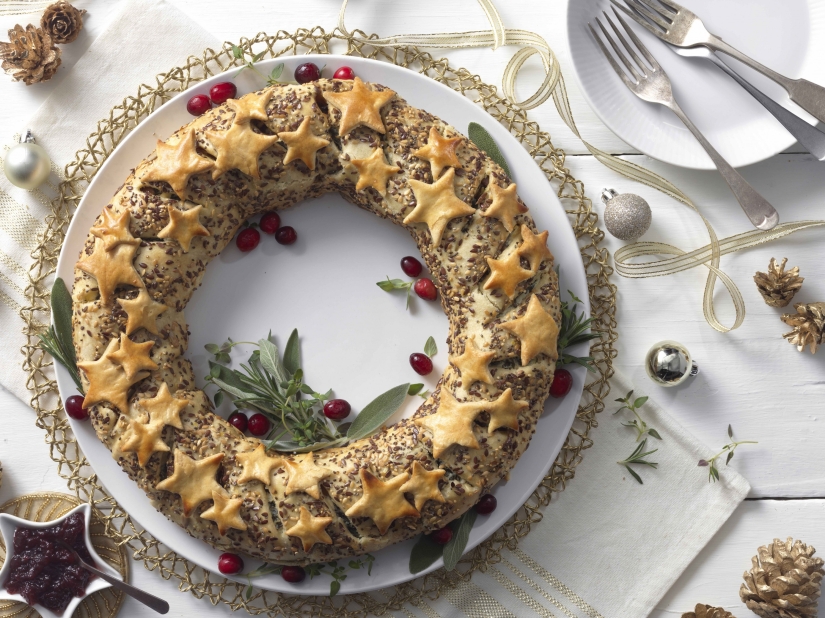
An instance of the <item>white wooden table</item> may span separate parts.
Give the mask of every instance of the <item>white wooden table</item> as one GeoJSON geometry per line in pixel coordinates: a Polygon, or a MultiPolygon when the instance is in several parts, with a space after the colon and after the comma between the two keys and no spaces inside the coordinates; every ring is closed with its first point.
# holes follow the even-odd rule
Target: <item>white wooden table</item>
{"type": "MultiPolygon", "coordinates": [[[[759,440],[759,445],[741,448],[732,464],[751,481],[752,494],[661,602],[654,616],[678,616],[699,601],[723,606],[740,617],[750,615],[738,599],[739,582],[757,546],[777,537],[794,536],[825,550],[825,460],[822,456],[825,426],[818,417],[825,412],[825,351],[817,356],[798,353],[780,337],[788,328],[777,319],[781,311],[765,306],[750,279],[756,270],[765,270],[770,257],[788,257],[791,265],[799,265],[806,281],[797,301],[825,300],[825,267],[822,232],[808,231],[764,247],[725,257],[721,265],[739,284],[749,307],[743,327],[727,336],[711,329],[703,319],[700,301],[706,273],[699,269],[664,278],[640,280],[613,279],[618,288],[619,356],[615,365],[635,382],[638,392],[653,396],[714,453],[726,440],[726,426],[732,424],[739,439],[759,440]],[[701,374],[689,385],[667,391],[648,381],[641,364],[649,345],[666,337],[686,344],[701,365],[701,374]]],[[[525,0],[498,3],[506,26],[533,30],[544,36],[561,59],[577,124],[590,143],[656,170],[687,192],[700,206],[722,237],[747,230],[747,222],[720,177],[714,172],[686,171],[653,161],[621,142],[600,123],[578,92],[567,55],[563,0],[525,0]]],[[[653,191],[617,176],[597,163],[558,118],[551,103],[529,113],[568,154],[567,164],[602,212],[598,197],[603,187],[636,192],[648,199],[654,211],[653,224],[644,239],[662,240],[690,250],[707,242],[702,223],[689,210],[653,191]]],[[[338,0],[227,2],[223,0],[169,0],[221,40],[235,40],[258,32],[318,25],[333,28],[339,7],[338,0]]],[[[66,490],[28,407],[3,390],[0,400],[4,425],[0,435],[0,457],[6,470],[0,494],[0,502],[33,490],[66,490]]],[[[797,146],[770,160],[741,170],[746,178],[779,209],[784,221],[825,217],[825,168],[797,146]]],[[[350,4],[348,27],[384,34],[479,29],[488,26],[474,0],[395,2],[364,0],[350,4]]],[[[4,141],[25,126],[25,120],[50,91],[54,84],[28,88],[0,77],[0,135],[4,141]]],[[[230,614],[225,605],[214,608],[134,563],[132,582],[170,600],[173,616],[189,616],[206,611],[215,616],[230,614]]],[[[464,50],[447,53],[454,65],[465,66],[496,85],[513,49],[464,50]]],[[[77,0],[76,6],[88,8],[86,37],[100,31],[109,20],[116,0],[77,0]]],[[[132,617],[155,615],[128,599],[121,615],[132,617]]],[[[733,311],[722,292],[718,293],[720,316],[729,324],[733,311]]],[[[65,46],[62,78],[81,52],[65,46]]],[[[539,72],[534,66],[521,81],[524,96],[539,72]]],[[[605,243],[613,252],[622,244],[608,235],[605,243]]],[[[600,423],[619,422],[605,412],[600,423]]],[[[124,96],[134,90],[135,84],[124,84],[124,96]]]]}

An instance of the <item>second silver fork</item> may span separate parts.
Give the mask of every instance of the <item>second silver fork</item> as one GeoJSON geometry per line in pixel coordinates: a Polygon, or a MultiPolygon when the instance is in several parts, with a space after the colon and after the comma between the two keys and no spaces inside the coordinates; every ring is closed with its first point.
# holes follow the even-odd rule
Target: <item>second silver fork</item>
{"type": "Polygon", "coordinates": [[[597,17],[596,22],[604,36],[627,71],[618,64],[605,45],[592,25],[588,25],[597,43],[613,68],[628,88],[637,96],[643,100],[662,105],[670,109],[684,123],[707,153],[733,193],[745,213],[754,226],[763,230],[770,230],[778,224],[780,218],[774,207],[749,184],[715,149],[680,107],[673,96],[671,82],[663,69],[620,15],[613,9],[616,18],[624,28],[625,32],[635,45],[635,49],[628,41],[607,13],[602,13],[625,51],[620,46],[597,17]],[[647,63],[643,62],[636,50],[643,55],[647,63]]]}

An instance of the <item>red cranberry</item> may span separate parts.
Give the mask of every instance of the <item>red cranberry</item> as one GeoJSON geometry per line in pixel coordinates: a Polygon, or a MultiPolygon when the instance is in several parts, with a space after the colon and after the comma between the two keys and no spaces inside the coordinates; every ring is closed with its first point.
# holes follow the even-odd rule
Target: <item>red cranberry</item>
{"type": "Polygon", "coordinates": [[[475,509],[478,514],[485,515],[492,513],[496,509],[497,505],[497,501],[495,497],[491,494],[484,494],[475,505],[475,509]]]}
{"type": "Polygon", "coordinates": [[[251,434],[258,437],[266,435],[270,429],[270,421],[263,413],[257,413],[248,418],[248,429],[251,434]]]}
{"type": "Polygon", "coordinates": [[[246,415],[242,413],[238,412],[234,412],[229,416],[228,421],[231,425],[237,429],[242,433],[246,431],[248,426],[248,419],[246,415]]]}
{"type": "Polygon", "coordinates": [[[419,297],[426,300],[433,301],[437,299],[437,291],[435,286],[431,279],[427,278],[422,278],[417,280],[413,286],[414,290],[419,297]]]}
{"type": "Polygon", "coordinates": [[[267,234],[275,234],[279,228],[281,223],[280,216],[275,211],[264,214],[260,221],[260,229],[267,234]]]}
{"type": "Polygon", "coordinates": [[[343,80],[353,80],[355,76],[354,72],[352,68],[347,66],[342,66],[334,73],[333,78],[343,80]]]}
{"type": "Polygon", "coordinates": [[[243,252],[249,252],[256,248],[260,241],[260,234],[258,230],[254,228],[246,228],[239,233],[236,239],[237,247],[243,252]]]}
{"type": "Polygon", "coordinates": [[[420,375],[425,376],[430,374],[433,370],[433,364],[431,359],[427,355],[420,353],[414,353],[410,355],[409,362],[414,371],[420,375]]]}
{"type": "Polygon", "coordinates": [[[187,103],[187,111],[194,116],[199,116],[203,114],[211,108],[211,102],[208,96],[203,94],[201,94],[192,96],[187,103]]]}
{"type": "Polygon", "coordinates": [[[213,103],[218,104],[223,104],[226,100],[235,98],[237,93],[237,86],[232,82],[223,82],[215,85],[210,89],[210,97],[213,103]]]}
{"type": "Polygon", "coordinates": [[[220,573],[228,575],[240,573],[244,569],[244,564],[242,558],[236,554],[228,553],[224,553],[219,557],[218,564],[218,568],[220,573]]]}
{"type": "Polygon", "coordinates": [[[298,583],[304,580],[306,575],[305,569],[299,566],[286,565],[282,567],[281,574],[282,578],[289,583],[298,583]]]}
{"type": "Polygon", "coordinates": [[[437,544],[442,545],[446,545],[452,538],[453,534],[452,530],[448,525],[442,528],[431,533],[429,536],[430,539],[437,544]]]}
{"type": "Polygon", "coordinates": [[[290,245],[296,242],[297,238],[297,233],[293,227],[289,226],[283,226],[278,229],[275,233],[275,238],[277,242],[283,245],[290,245]]]}
{"type": "Polygon", "coordinates": [[[321,70],[313,63],[310,62],[299,65],[295,70],[294,75],[295,80],[300,84],[303,84],[318,80],[321,76],[321,70]]]}
{"type": "Polygon", "coordinates": [[[76,420],[85,420],[89,418],[89,414],[87,409],[83,407],[84,396],[74,395],[67,398],[64,404],[64,407],[68,416],[76,420]]]}
{"type": "Polygon", "coordinates": [[[333,399],[325,403],[323,410],[326,417],[332,420],[341,420],[347,417],[351,411],[351,406],[346,400],[340,399],[333,399]]]}
{"type": "Polygon", "coordinates": [[[414,257],[408,256],[401,259],[401,268],[405,274],[411,277],[417,277],[421,274],[423,267],[420,261],[414,257]]]}
{"type": "Polygon", "coordinates": [[[553,381],[550,387],[550,395],[556,398],[564,397],[571,390],[573,382],[572,376],[568,370],[561,368],[557,368],[555,372],[553,381]]]}

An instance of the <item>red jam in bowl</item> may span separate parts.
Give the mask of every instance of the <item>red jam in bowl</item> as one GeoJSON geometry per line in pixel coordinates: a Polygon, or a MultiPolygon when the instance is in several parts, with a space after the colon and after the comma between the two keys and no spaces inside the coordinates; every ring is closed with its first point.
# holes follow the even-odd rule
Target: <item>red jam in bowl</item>
{"type": "Polygon", "coordinates": [[[59,524],[48,528],[36,529],[20,527],[15,531],[13,542],[14,549],[9,574],[4,586],[9,593],[21,595],[30,606],[37,603],[58,614],[64,611],[73,597],[83,596],[88,582],[92,574],[77,563],[76,558],[56,541],[61,541],[74,549],[89,565],[95,565],[84,543],[85,523],[82,513],[75,513],[59,524]]]}

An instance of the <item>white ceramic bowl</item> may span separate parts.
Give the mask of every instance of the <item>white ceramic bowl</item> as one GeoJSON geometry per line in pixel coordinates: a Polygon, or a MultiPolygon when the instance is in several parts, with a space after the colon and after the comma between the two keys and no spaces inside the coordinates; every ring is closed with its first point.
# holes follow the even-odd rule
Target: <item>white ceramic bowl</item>
{"type": "MultiPolygon", "coordinates": [[[[48,522],[33,522],[0,512],[0,529],[6,549],[6,559],[0,572],[0,599],[16,601],[27,603],[21,595],[8,593],[4,586],[10,570],[11,560],[14,553],[13,537],[17,528],[42,529],[51,527],[60,523],[72,515],[79,512],[83,514],[85,525],[84,541],[89,553],[94,560],[94,565],[99,569],[119,579],[121,575],[100,557],[94,549],[89,530],[91,518],[91,508],[89,504],[82,504],[68,512],[59,518],[48,522]]],[[[40,614],[42,618],[70,618],[78,605],[87,597],[93,593],[112,586],[100,577],[95,577],[88,582],[84,596],[72,598],[63,614],[58,615],[38,604],[34,607],[40,614]]]]}

